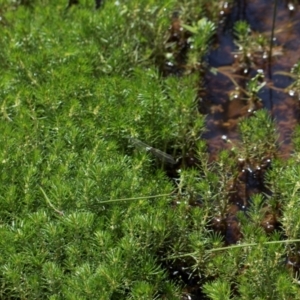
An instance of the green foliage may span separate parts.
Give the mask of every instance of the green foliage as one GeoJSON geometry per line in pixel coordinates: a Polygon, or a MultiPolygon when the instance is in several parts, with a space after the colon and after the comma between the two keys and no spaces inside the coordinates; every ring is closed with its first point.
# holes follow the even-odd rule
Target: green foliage
{"type": "Polygon", "coordinates": [[[204,286],[204,291],[210,299],[217,300],[226,299],[230,299],[231,289],[229,284],[227,283],[229,282],[222,282],[218,280],[217,280],[213,282],[209,284],[210,283],[206,283],[204,286]]]}
{"type": "Polygon", "coordinates": [[[249,103],[249,107],[248,112],[250,112],[254,110],[255,108],[255,104],[261,100],[258,96],[259,91],[266,85],[266,82],[262,80],[264,80],[264,76],[262,73],[258,73],[257,75],[249,80],[247,84],[247,90],[246,94],[247,98],[246,98],[249,103]]]}
{"type": "Polygon", "coordinates": [[[276,151],[277,134],[276,133],[274,124],[269,114],[266,110],[262,109],[262,110],[255,111],[253,116],[248,118],[243,119],[240,123],[239,127],[242,137],[242,145],[243,152],[239,155],[244,159],[248,159],[256,161],[261,161],[264,159],[271,159],[275,155],[276,151]]]}
{"type": "Polygon", "coordinates": [[[296,64],[295,64],[291,70],[291,74],[286,74],[296,80],[286,89],[288,90],[290,95],[292,96],[296,93],[298,96],[298,101],[300,98],[300,61],[296,64]]]}
{"type": "Polygon", "coordinates": [[[243,67],[247,69],[252,66],[255,66],[257,60],[261,59],[265,59],[268,57],[269,45],[269,41],[265,35],[256,33],[252,31],[249,25],[246,21],[237,21],[234,26],[234,31],[236,39],[235,40],[235,44],[237,45],[238,49],[236,53],[239,57],[240,62],[242,63],[243,67]]]}
{"type": "Polygon", "coordinates": [[[189,31],[192,35],[188,40],[191,48],[189,52],[187,60],[187,64],[189,69],[199,69],[201,59],[207,51],[211,42],[212,37],[215,32],[215,27],[214,23],[205,18],[201,18],[197,23],[190,25],[183,24],[183,28],[189,31]]]}
{"type": "MultiPolygon", "coordinates": [[[[289,239],[299,239],[299,167],[299,140],[295,134],[295,153],[287,165],[275,160],[266,177],[271,193],[267,196],[257,195],[252,197],[252,207],[238,216],[243,236],[240,242],[245,247],[224,249],[224,234],[212,230],[212,222],[217,219],[223,221],[228,217],[232,191],[230,187],[238,181],[237,158],[243,158],[254,165],[263,159],[275,157],[277,141],[273,122],[264,109],[240,122],[241,144],[221,153],[215,162],[208,162],[205,142],[200,138],[206,123],[197,106],[197,86],[202,79],[194,72],[202,63],[215,31],[217,18],[213,9],[220,5],[219,1],[144,1],[105,1],[103,10],[93,11],[93,1],[83,1],[67,10],[65,0],[21,1],[0,0],[1,16],[5,22],[0,24],[1,46],[0,61],[2,72],[0,83],[0,163],[1,167],[0,202],[0,299],[180,299],[185,291],[183,282],[170,280],[168,265],[179,266],[189,274],[189,278],[204,283],[203,292],[211,299],[237,298],[244,299],[297,299],[298,293],[295,275],[285,267],[284,260],[297,261],[298,245],[293,243],[286,245],[271,242],[283,239],[277,231],[270,236],[262,230],[261,221],[267,211],[275,211],[279,206],[283,235],[289,239]],[[178,10],[183,29],[188,33],[187,72],[181,77],[172,76],[164,77],[159,73],[158,58],[167,56],[166,38],[171,22],[171,16],[178,10]],[[160,164],[154,164],[154,157],[145,152],[135,150],[128,137],[140,139],[151,146],[175,156],[177,176],[172,182],[160,164]],[[186,161],[191,153],[196,154],[194,168],[186,169],[186,161]]],[[[257,75],[248,85],[248,94],[255,100],[262,84],[257,75]]],[[[242,43],[246,43],[247,25],[240,24],[236,29],[242,43]]]]}

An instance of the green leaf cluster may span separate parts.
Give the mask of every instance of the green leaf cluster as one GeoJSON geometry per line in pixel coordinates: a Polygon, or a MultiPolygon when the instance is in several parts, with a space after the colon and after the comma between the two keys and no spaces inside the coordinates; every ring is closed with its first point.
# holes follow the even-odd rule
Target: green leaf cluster
{"type": "MultiPolygon", "coordinates": [[[[197,87],[202,78],[192,70],[181,77],[174,76],[164,77],[159,73],[158,58],[166,58],[166,38],[174,11],[179,11],[184,29],[190,33],[188,61],[202,64],[215,30],[216,21],[212,11],[203,9],[209,4],[216,8],[220,1],[176,1],[106,1],[102,10],[93,11],[93,1],[81,1],[80,5],[65,9],[67,4],[65,0],[21,1],[0,0],[1,16],[5,22],[0,23],[0,64],[1,68],[0,89],[0,254],[0,299],[179,299],[186,293],[185,280],[172,280],[170,274],[177,267],[196,282],[209,299],[299,299],[297,267],[299,263],[298,244],[300,226],[299,197],[299,141],[297,128],[294,140],[295,152],[288,163],[276,160],[277,140],[274,123],[265,110],[258,111],[251,117],[240,122],[241,144],[221,153],[214,163],[207,158],[205,142],[201,139],[206,119],[198,112],[197,87]],[[232,187],[239,183],[238,159],[245,160],[253,169],[265,158],[274,160],[265,178],[271,193],[252,196],[250,210],[241,212],[238,217],[242,237],[237,247],[224,248],[232,198],[232,187]],[[170,179],[164,170],[147,151],[135,151],[130,143],[131,136],[173,156],[178,163],[177,178],[170,179]],[[263,230],[261,224],[267,213],[276,215],[281,223],[280,231],[269,234],[263,230]],[[185,160],[194,154],[194,168],[185,169],[185,160]],[[283,239],[294,240],[290,244],[283,239]]],[[[256,79],[249,92],[257,93],[260,87],[256,79]]]]}

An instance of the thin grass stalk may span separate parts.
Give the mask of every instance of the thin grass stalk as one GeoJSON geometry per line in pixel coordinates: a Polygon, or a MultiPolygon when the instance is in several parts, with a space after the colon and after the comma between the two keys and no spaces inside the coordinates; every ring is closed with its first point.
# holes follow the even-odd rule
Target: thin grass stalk
{"type": "MultiPolygon", "coordinates": [[[[274,34],[275,30],[275,26],[277,11],[278,4],[278,0],[275,0],[273,12],[272,27],[271,33],[271,37],[269,53],[269,68],[271,64],[272,53],[273,47],[274,34]]],[[[271,76],[271,73],[270,74],[271,76]]]]}
{"type": "MultiPolygon", "coordinates": [[[[278,0],[275,0],[274,5],[273,14],[272,25],[271,36],[269,54],[269,75],[269,79],[272,80],[272,72],[271,67],[272,59],[273,43],[275,30],[275,26],[276,18],[277,14],[278,0]]],[[[270,109],[272,112],[273,108],[273,103],[272,98],[273,92],[271,88],[270,90],[270,109]]]]}
{"type": "MultiPolygon", "coordinates": [[[[216,248],[205,250],[206,253],[209,253],[223,251],[240,248],[255,247],[255,246],[264,245],[264,246],[278,244],[282,244],[299,243],[300,241],[300,239],[293,239],[289,240],[271,241],[259,243],[252,243],[240,244],[229,246],[216,248]]],[[[197,257],[198,252],[194,252],[190,253],[187,253],[180,255],[169,256],[166,260],[169,259],[175,259],[187,257],[197,257]]]]}
{"type": "Polygon", "coordinates": [[[142,200],[146,200],[155,198],[171,196],[174,193],[171,193],[167,194],[161,194],[149,196],[144,196],[128,198],[113,199],[105,201],[101,201],[101,204],[106,203],[118,202],[123,201],[127,201],[142,200]]]}

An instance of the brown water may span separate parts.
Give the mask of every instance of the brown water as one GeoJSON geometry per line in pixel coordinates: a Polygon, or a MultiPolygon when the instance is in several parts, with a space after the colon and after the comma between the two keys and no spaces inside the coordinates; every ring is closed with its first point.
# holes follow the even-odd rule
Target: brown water
{"type": "Polygon", "coordinates": [[[289,72],[300,57],[300,15],[299,6],[293,6],[293,10],[289,10],[288,1],[279,1],[276,20],[276,27],[273,54],[281,50],[283,54],[274,56],[270,65],[268,58],[255,59],[255,66],[249,69],[245,74],[233,52],[237,50],[234,44],[234,37],[232,29],[233,24],[240,19],[248,22],[252,30],[256,32],[264,33],[270,37],[271,33],[274,1],[268,0],[249,0],[247,1],[237,1],[226,18],[220,25],[217,32],[218,46],[206,57],[209,65],[219,69],[221,73],[215,75],[210,72],[205,73],[205,84],[206,92],[200,105],[200,109],[207,114],[207,131],[204,136],[208,143],[208,149],[213,159],[221,149],[230,147],[225,138],[230,139],[233,143],[238,140],[237,125],[239,118],[248,114],[248,108],[244,101],[238,98],[232,101],[228,100],[230,93],[236,89],[230,78],[231,75],[241,87],[245,87],[246,79],[253,77],[258,69],[263,70],[269,84],[260,91],[259,96],[262,100],[262,107],[267,108],[271,113],[276,122],[279,136],[279,156],[287,158],[292,153],[291,135],[298,121],[299,110],[298,99],[283,91],[292,83],[292,79],[287,76],[276,74],[278,72],[289,72]]]}
{"type": "MultiPolygon", "coordinates": [[[[205,59],[208,66],[204,72],[204,83],[199,94],[199,110],[206,115],[206,131],[202,136],[207,142],[210,159],[216,160],[221,149],[228,149],[239,142],[238,123],[241,118],[250,116],[254,110],[265,108],[269,111],[276,124],[278,136],[278,156],[284,159],[288,158],[293,151],[291,136],[299,120],[299,101],[287,88],[294,81],[289,77],[281,73],[289,73],[294,64],[300,59],[300,5],[293,1],[278,1],[272,58],[270,61],[267,55],[263,56],[263,52],[256,54],[250,67],[246,67],[236,55],[237,47],[234,42],[233,25],[240,20],[246,21],[254,34],[263,33],[270,41],[273,18],[274,0],[236,0],[231,7],[220,13],[220,20],[214,45],[205,59]],[[258,103],[249,111],[249,103],[242,98],[246,96],[240,94],[233,100],[229,100],[236,88],[232,78],[238,86],[245,90],[247,82],[257,74],[258,70],[264,74],[267,85],[261,89],[258,95],[262,101],[258,103]],[[217,74],[210,71],[212,67],[218,70],[217,74]]],[[[216,215],[210,225],[213,230],[222,233],[226,245],[234,244],[242,238],[241,228],[236,215],[238,211],[247,211],[251,203],[251,197],[255,194],[272,195],[264,183],[265,173],[272,164],[270,157],[266,157],[259,161],[254,162],[245,161],[235,162],[239,174],[228,187],[229,192],[228,209],[225,215],[221,216],[216,215]]],[[[181,75],[184,71],[185,58],[189,47],[186,34],[181,28],[180,14],[174,14],[169,34],[169,42],[176,43],[175,54],[175,64],[166,64],[162,70],[164,75],[173,74],[181,75]]],[[[180,261],[167,267],[171,273],[178,274],[187,285],[187,292],[192,298],[183,297],[182,299],[204,299],[198,278],[190,277],[183,270],[187,267],[184,262],[180,261]]],[[[261,225],[268,234],[276,230],[280,231],[280,208],[272,211],[266,204],[264,216],[261,221],[261,225]]],[[[299,257],[287,257],[287,265],[298,266],[299,257]]]]}
{"type": "MultiPolygon", "coordinates": [[[[236,21],[243,20],[248,22],[254,34],[263,33],[271,39],[271,31],[273,19],[274,0],[249,0],[247,1],[236,1],[221,22],[218,28],[216,45],[206,58],[208,65],[218,70],[217,74],[207,71],[204,75],[205,80],[204,91],[200,92],[200,111],[207,114],[206,126],[207,130],[203,136],[207,141],[209,154],[212,160],[216,159],[220,150],[230,148],[240,139],[237,127],[240,118],[250,115],[248,103],[239,94],[234,100],[230,100],[230,96],[236,89],[232,79],[243,89],[245,89],[247,81],[256,75],[258,70],[262,70],[268,84],[258,93],[261,100],[254,109],[259,109],[263,107],[269,110],[276,124],[278,135],[278,156],[284,158],[289,157],[293,150],[291,139],[293,131],[299,120],[299,101],[295,96],[291,96],[287,88],[293,81],[290,77],[277,73],[282,72],[289,73],[294,64],[300,59],[300,5],[291,7],[287,1],[279,1],[276,19],[273,52],[272,60],[263,57],[263,53],[256,55],[251,67],[246,68],[236,55],[237,48],[234,42],[233,26],[236,21]]],[[[246,210],[251,203],[251,195],[258,193],[271,194],[264,184],[264,174],[272,162],[267,159],[259,163],[259,168],[253,168],[249,162],[238,163],[239,176],[232,186],[228,212],[223,219],[216,217],[212,223],[212,229],[221,232],[224,236],[226,244],[234,244],[242,237],[236,216],[236,212],[240,210],[246,210]]],[[[278,214],[267,213],[261,223],[262,227],[269,233],[279,228],[278,214]]]]}
{"type": "MultiPolygon", "coordinates": [[[[293,81],[289,76],[283,75],[283,72],[289,73],[300,57],[300,5],[292,5],[289,1],[278,0],[272,56],[269,60],[269,50],[257,52],[251,58],[251,65],[247,66],[236,53],[235,37],[233,32],[234,24],[238,21],[247,21],[254,35],[262,34],[271,40],[271,31],[273,22],[274,0],[235,0],[232,6],[220,13],[220,21],[217,29],[216,38],[210,52],[205,59],[208,67],[203,71],[204,83],[199,94],[199,110],[206,115],[206,131],[202,137],[206,140],[211,160],[217,159],[220,150],[230,148],[239,142],[240,138],[237,128],[240,119],[251,115],[254,110],[265,108],[269,111],[276,124],[278,136],[278,151],[277,156],[284,158],[289,157],[293,150],[291,136],[299,119],[299,100],[289,92],[287,88],[293,81]],[[258,95],[261,100],[249,108],[249,102],[245,101],[245,94],[241,93],[231,101],[232,95],[236,90],[236,84],[244,91],[248,81],[256,75],[259,71],[263,73],[267,83],[260,91],[258,95]],[[212,67],[218,72],[211,72],[212,67]]],[[[217,216],[211,224],[214,229],[223,233],[227,244],[235,243],[241,236],[235,216],[238,210],[246,210],[251,202],[251,196],[257,193],[271,194],[264,184],[264,175],[271,162],[267,156],[260,161],[251,162],[247,161],[237,162],[238,176],[230,187],[229,209],[226,218],[221,219],[217,216]]],[[[172,17],[172,22],[170,28],[168,42],[176,47],[166,50],[174,52],[175,63],[164,65],[162,72],[166,75],[171,73],[180,75],[185,72],[185,61],[189,46],[187,42],[188,34],[182,29],[180,15],[177,11],[172,17]]],[[[279,226],[276,216],[266,215],[266,220],[262,220],[262,226],[269,232],[271,227],[275,229],[279,226]]]]}

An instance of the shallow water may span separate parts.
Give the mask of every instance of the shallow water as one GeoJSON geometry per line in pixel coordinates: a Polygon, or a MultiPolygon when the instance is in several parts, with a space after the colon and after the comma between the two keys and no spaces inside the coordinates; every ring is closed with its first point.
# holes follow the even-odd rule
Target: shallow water
{"type": "Polygon", "coordinates": [[[254,67],[248,70],[248,74],[239,73],[235,70],[241,69],[233,52],[237,50],[234,43],[233,24],[239,20],[247,21],[253,31],[264,33],[270,37],[271,33],[274,1],[268,0],[249,0],[247,1],[237,1],[226,18],[221,22],[217,32],[217,46],[206,58],[209,65],[219,69],[222,74],[215,75],[209,71],[205,73],[205,84],[206,92],[200,105],[200,109],[207,114],[207,131],[203,137],[207,140],[209,153],[213,159],[220,150],[230,147],[225,138],[229,139],[233,142],[238,140],[237,123],[239,118],[248,114],[248,110],[243,100],[239,98],[229,101],[229,94],[236,88],[230,79],[231,75],[241,87],[245,87],[246,79],[253,77],[258,70],[262,69],[269,84],[260,91],[259,96],[262,100],[262,107],[267,108],[271,113],[276,122],[279,136],[279,156],[287,158],[292,152],[291,135],[298,122],[299,108],[297,97],[292,97],[284,91],[293,81],[290,77],[275,73],[280,72],[289,72],[300,57],[299,53],[300,45],[300,14],[299,5],[294,7],[292,12],[289,8],[287,1],[279,1],[275,26],[275,39],[273,53],[281,49],[283,54],[274,56],[270,65],[268,59],[256,59],[254,67]],[[273,88],[267,87],[271,85],[273,88]]]}
{"type": "MultiPolygon", "coordinates": [[[[275,27],[275,36],[272,59],[256,56],[254,63],[245,73],[234,53],[237,49],[234,40],[233,26],[236,21],[243,20],[247,21],[254,32],[263,33],[271,40],[271,31],[273,19],[273,0],[236,0],[232,7],[222,14],[217,31],[215,43],[205,59],[208,67],[204,73],[204,89],[199,90],[199,108],[200,112],[207,115],[206,122],[206,131],[202,136],[207,142],[210,159],[214,161],[221,149],[228,149],[240,140],[237,126],[240,118],[251,115],[246,101],[239,95],[230,102],[230,97],[235,90],[235,86],[231,78],[241,87],[245,89],[247,81],[256,75],[258,70],[263,70],[267,84],[258,94],[262,101],[254,109],[267,108],[272,116],[276,125],[278,136],[278,156],[285,159],[289,157],[293,151],[291,136],[299,120],[299,108],[298,97],[290,95],[287,88],[294,81],[289,77],[278,72],[290,72],[293,66],[300,58],[300,4],[294,5],[291,11],[291,1],[279,1],[278,6],[275,27]],[[211,72],[211,67],[218,69],[217,73],[211,72]]],[[[221,218],[216,215],[210,225],[214,231],[222,233],[226,245],[234,244],[243,237],[238,219],[236,216],[237,212],[243,210],[246,214],[251,202],[251,197],[255,194],[272,195],[265,185],[264,178],[266,170],[271,166],[272,162],[269,158],[265,157],[253,167],[249,161],[237,162],[237,166],[239,174],[237,180],[229,187],[230,191],[229,207],[226,215],[221,218]]],[[[268,234],[281,229],[281,225],[279,221],[280,207],[276,213],[267,211],[261,221],[261,225],[268,234]]],[[[188,281],[184,281],[191,299],[201,299],[201,284],[192,284],[188,281]]],[[[174,31],[179,44],[184,50],[179,53],[185,53],[186,49],[185,39],[174,31]]],[[[293,264],[298,266],[298,258],[289,258],[287,264],[293,264]]],[[[184,55],[178,59],[178,65],[184,64],[184,55]]],[[[172,73],[180,74],[182,70],[178,69],[171,69],[172,73]]]]}
{"type": "MultiPolygon", "coordinates": [[[[271,31],[273,19],[273,7],[274,1],[268,0],[249,0],[247,1],[236,1],[227,14],[220,22],[217,32],[216,43],[206,58],[207,63],[209,67],[204,75],[205,81],[204,90],[199,93],[200,99],[199,108],[202,113],[207,114],[206,125],[207,130],[202,138],[206,139],[211,160],[216,158],[220,150],[230,148],[241,139],[240,138],[237,127],[239,118],[251,115],[248,104],[240,94],[230,100],[236,89],[233,79],[241,88],[245,89],[247,81],[256,75],[259,69],[264,74],[267,84],[258,94],[262,101],[256,105],[255,109],[265,108],[269,110],[276,124],[278,136],[278,157],[288,158],[293,151],[291,140],[293,131],[299,120],[299,108],[298,99],[289,95],[287,87],[293,82],[292,78],[277,72],[289,72],[300,57],[300,15],[299,5],[294,7],[293,12],[289,8],[288,1],[279,1],[275,26],[273,53],[272,59],[264,58],[262,53],[254,59],[250,67],[243,66],[236,53],[237,47],[234,42],[233,25],[241,19],[248,22],[254,34],[263,33],[271,40],[271,31]],[[211,66],[219,71],[215,73],[210,71],[211,66]]],[[[251,196],[257,193],[271,194],[264,184],[264,174],[270,165],[271,161],[262,161],[256,170],[249,162],[245,162],[239,166],[240,175],[231,188],[232,192],[229,202],[230,206],[225,219],[212,223],[212,228],[223,233],[226,244],[235,244],[241,237],[239,224],[235,216],[237,211],[247,209],[251,203],[251,196]]],[[[276,229],[280,225],[275,216],[271,217],[266,215],[261,225],[265,228],[266,232],[276,229]]]]}

